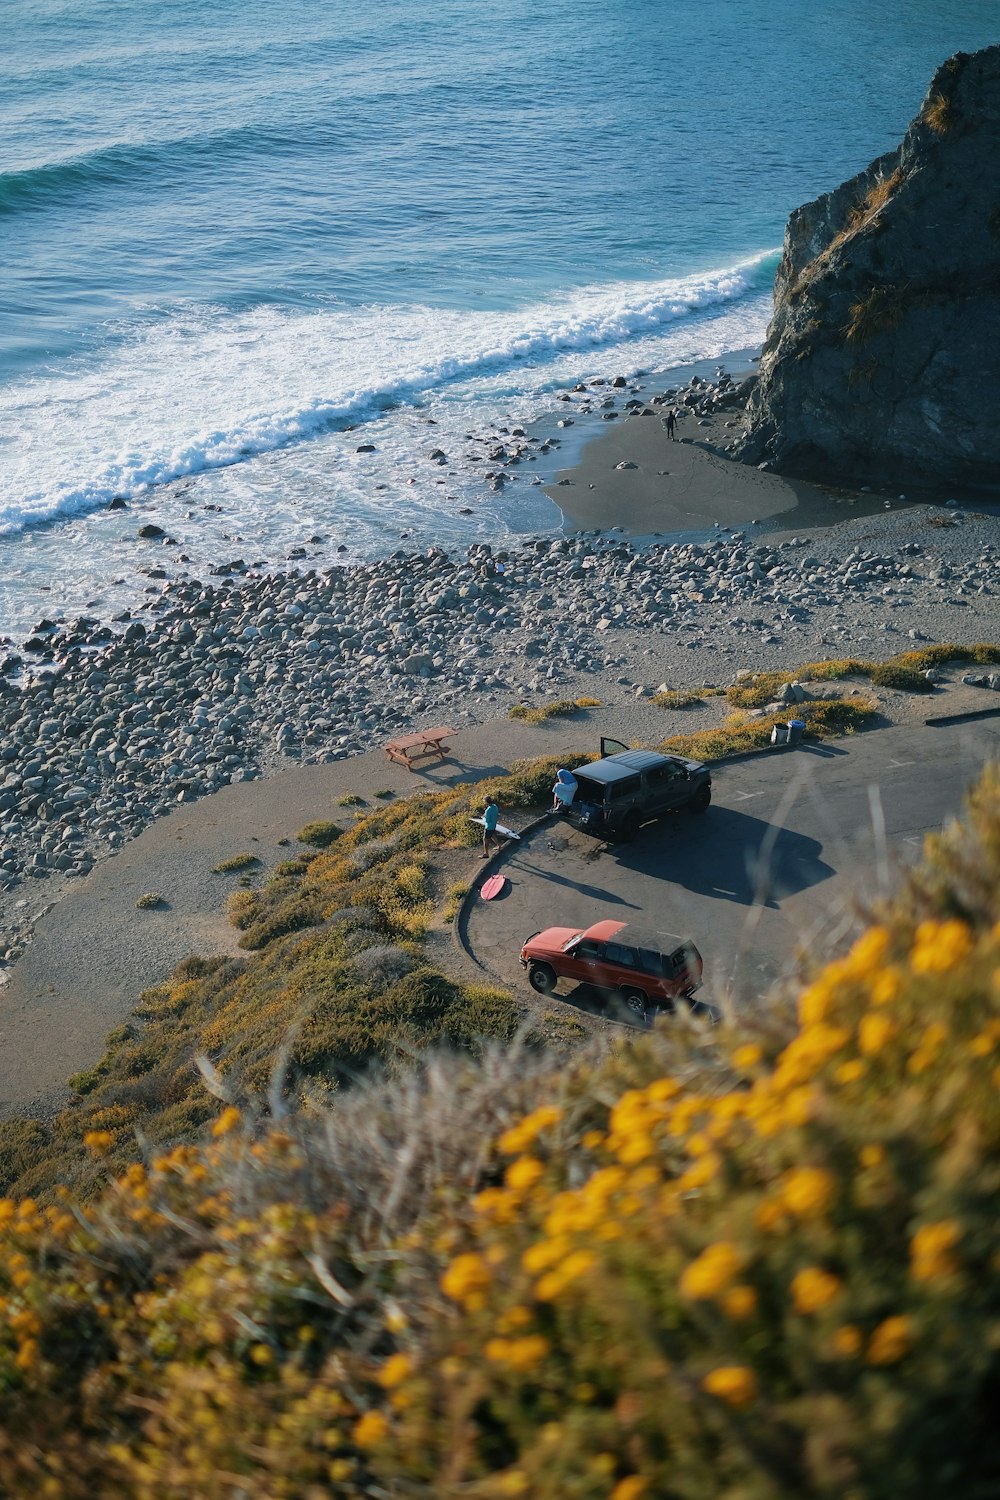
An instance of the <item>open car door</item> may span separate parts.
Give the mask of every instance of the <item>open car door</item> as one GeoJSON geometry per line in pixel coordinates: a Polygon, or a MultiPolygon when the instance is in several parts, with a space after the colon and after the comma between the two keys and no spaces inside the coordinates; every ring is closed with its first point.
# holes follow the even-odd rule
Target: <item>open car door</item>
{"type": "Polygon", "coordinates": [[[600,740],[600,753],[602,758],[628,751],[630,746],[616,739],[608,738],[602,736],[600,740]]]}

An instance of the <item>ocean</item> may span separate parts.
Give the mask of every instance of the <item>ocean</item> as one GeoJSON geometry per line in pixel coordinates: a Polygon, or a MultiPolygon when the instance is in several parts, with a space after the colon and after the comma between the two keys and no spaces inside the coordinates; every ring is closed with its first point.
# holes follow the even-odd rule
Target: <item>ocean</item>
{"type": "Polygon", "coordinates": [[[40,615],[114,614],[173,577],[237,557],[274,566],[320,566],[394,550],[558,529],[561,513],[525,476],[492,494],[469,442],[551,412],[557,391],[583,377],[670,369],[760,345],[770,312],[770,290],[788,212],[895,146],[943,58],[997,40],[996,0],[911,0],[905,8],[885,0],[718,0],[700,8],[643,0],[616,7],[590,0],[389,0],[366,8],[323,0],[7,0],[0,98],[0,630],[23,636],[40,615]],[[155,521],[177,544],[152,548],[135,534],[155,521]]]}

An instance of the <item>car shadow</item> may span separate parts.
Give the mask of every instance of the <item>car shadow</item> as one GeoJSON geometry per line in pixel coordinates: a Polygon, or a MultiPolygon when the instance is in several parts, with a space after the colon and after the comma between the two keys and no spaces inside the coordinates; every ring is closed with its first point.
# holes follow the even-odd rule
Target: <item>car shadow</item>
{"type": "Polygon", "coordinates": [[[672,882],[694,892],[744,905],[776,906],[781,900],[827,880],[836,873],[821,857],[822,844],[815,839],[731,808],[715,806],[697,820],[672,816],[644,828],[634,841],[614,848],[619,864],[652,878],[672,882]]]}
{"type": "Polygon", "coordinates": [[[594,886],[555,873],[525,859],[514,857],[505,867],[506,873],[521,872],[541,881],[570,889],[588,898],[599,902],[603,905],[618,905],[634,910],[640,910],[638,905],[612,893],[602,887],[594,886]]]}

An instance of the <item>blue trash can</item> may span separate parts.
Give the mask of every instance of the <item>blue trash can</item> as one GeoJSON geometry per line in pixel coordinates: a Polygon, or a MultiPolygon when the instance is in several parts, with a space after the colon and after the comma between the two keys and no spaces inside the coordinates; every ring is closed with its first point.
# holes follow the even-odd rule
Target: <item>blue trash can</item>
{"type": "Polygon", "coordinates": [[[787,723],[787,741],[789,745],[798,744],[801,740],[806,726],[805,721],[794,719],[787,723]]]}

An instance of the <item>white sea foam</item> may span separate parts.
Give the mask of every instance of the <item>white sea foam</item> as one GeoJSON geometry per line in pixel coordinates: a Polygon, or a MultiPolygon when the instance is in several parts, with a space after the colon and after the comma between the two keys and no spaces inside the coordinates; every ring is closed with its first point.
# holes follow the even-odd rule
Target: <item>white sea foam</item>
{"type": "Polygon", "coordinates": [[[468,424],[478,404],[502,400],[527,414],[530,403],[558,384],[610,358],[626,369],[714,354],[758,341],[763,331],[773,251],[721,270],[646,284],[617,283],[578,290],[561,300],[511,311],[471,312],[416,306],[338,306],[308,311],[264,307],[236,315],[213,309],[186,309],[164,320],[121,330],[86,362],[0,392],[0,535],[101,508],[115,495],[134,497],[168,481],[227,467],[349,424],[378,421],[399,405],[450,406],[468,424]]]}

